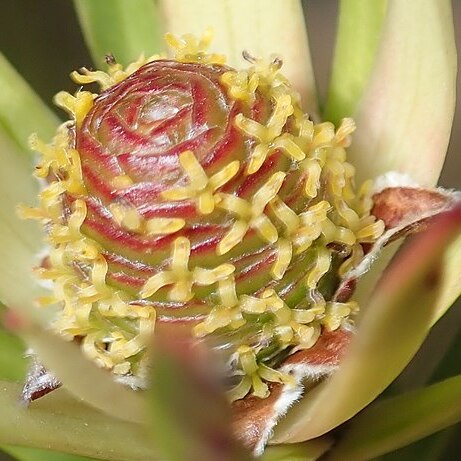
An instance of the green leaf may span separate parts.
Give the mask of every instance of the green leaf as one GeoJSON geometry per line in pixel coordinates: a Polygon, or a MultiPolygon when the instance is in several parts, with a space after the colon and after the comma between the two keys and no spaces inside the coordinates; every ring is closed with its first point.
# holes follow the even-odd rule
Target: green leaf
{"type": "MultiPolygon", "coordinates": [[[[0,378],[8,380],[17,381],[23,380],[25,376],[27,365],[27,361],[24,356],[24,346],[20,340],[15,336],[9,333],[0,327],[0,378]]],[[[2,314],[3,309],[0,312],[2,314]]]]}
{"type": "Polygon", "coordinates": [[[414,389],[461,373],[461,363],[460,359],[461,345],[461,312],[459,304],[452,307],[438,322],[431,331],[428,337],[421,348],[408,366],[402,373],[392,384],[387,391],[388,396],[394,395],[414,389]]]}
{"type": "MultiPolygon", "coordinates": [[[[19,219],[16,212],[19,202],[33,204],[37,193],[38,185],[31,175],[33,168],[31,160],[22,154],[10,139],[0,133],[0,150],[3,162],[0,171],[0,195],[2,199],[2,205],[0,209],[0,239],[2,243],[0,247],[0,301],[9,306],[30,306],[34,298],[39,292],[37,284],[32,277],[32,267],[36,265],[38,261],[36,256],[42,245],[42,235],[35,223],[19,219]]],[[[30,309],[30,314],[34,316],[35,309],[30,309]]],[[[37,310],[35,315],[39,315],[37,310]]]]}
{"type": "Polygon", "coordinates": [[[254,0],[250,2],[246,0],[219,1],[213,0],[159,0],[165,14],[165,30],[181,36],[190,32],[200,38],[207,28],[211,27],[215,35],[210,48],[214,52],[227,55],[228,64],[238,69],[248,66],[241,55],[244,50],[254,56],[269,59],[275,54],[281,57],[284,63],[282,71],[301,95],[304,109],[311,114],[318,114],[315,83],[302,7],[300,0],[271,0],[269,6],[267,0],[254,0]]]}
{"type": "Polygon", "coordinates": [[[52,136],[59,121],[49,108],[45,105],[24,80],[16,71],[0,52],[0,131],[3,137],[5,137],[14,144],[20,155],[26,153],[30,155],[32,154],[28,146],[28,138],[32,132],[37,132],[41,137],[48,138],[52,136]]]}
{"type": "Polygon", "coordinates": [[[435,371],[431,377],[431,382],[440,380],[445,379],[456,374],[461,374],[461,362],[460,358],[461,350],[461,332],[458,332],[457,336],[454,339],[449,349],[444,356],[440,361],[435,371]]]}
{"type": "Polygon", "coordinates": [[[445,461],[451,459],[456,459],[457,455],[450,457],[443,457],[448,445],[449,445],[456,433],[456,426],[452,426],[448,428],[427,437],[412,444],[379,457],[374,461],[398,461],[402,460],[409,461],[445,461]]]}
{"type": "Polygon", "coordinates": [[[357,168],[358,180],[374,178],[389,171],[396,171],[409,174],[420,184],[428,186],[435,184],[442,168],[449,140],[454,114],[456,82],[456,52],[451,2],[447,0],[421,0],[416,3],[392,0],[389,4],[380,47],[369,83],[354,117],[358,126],[353,143],[348,152],[349,161],[357,168]]]}
{"type": "Polygon", "coordinates": [[[361,0],[341,0],[339,7],[339,20],[330,81],[324,119],[331,121],[336,124],[343,118],[352,116],[370,76],[375,59],[386,11],[388,0],[376,0],[365,2],[361,0]]]}
{"type": "Polygon", "coordinates": [[[370,406],[354,419],[347,429],[343,437],[327,459],[331,461],[364,461],[399,448],[423,437],[461,421],[461,374],[439,383],[378,402],[370,406]]]}
{"type": "Polygon", "coordinates": [[[159,17],[155,2],[151,0],[97,0],[74,0],[75,6],[84,35],[94,61],[98,67],[103,66],[106,54],[112,54],[120,64],[126,65],[135,60],[143,53],[147,56],[157,53],[161,50],[161,43],[159,17]]]}
{"type": "Polygon", "coordinates": [[[261,461],[317,461],[322,455],[326,453],[333,443],[331,438],[322,437],[302,443],[282,445],[278,446],[268,446],[262,456],[258,459],[261,461]]]}
{"type": "Polygon", "coordinates": [[[459,236],[449,247],[445,258],[444,277],[437,303],[433,324],[446,312],[448,308],[452,306],[461,293],[461,272],[459,269],[461,265],[461,236],[459,236]]]}
{"type": "MultiPolygon", "coordinates": [[[[349,161],[356,167],[359,181],[369,179],[391,171],[409,174],[419,183],[433,185],[437,181],[445,156],[452,125],[455,102],[456,65],[456,52],[451,5],[449,0],[422,0],[417,7],[410,2],[392,1],[389,4],[380,47],[371,79],[355,115],[358,128],[348,152],[349,161]]],[[[458,269],[461,259],[461,238],[450,247],[446,260],[444,284],[438,300],[438,313],[434,318],[434,322],[450,307],[461,292],[461,275],[458,269]]],[[[355,297],[360,303],[365,299],[387,263],[381,258],[360,281],[355,297]]],[[[395,249],[386,248],[384,253],[387,258],[393,255],[395,249]]]]}
{"type": "MultiPolygon", "coordinates": [[[[459,442],[461,434],[461,423],[456,424],[456,425],[444,430],[441,434],[446,433],[448,439],[445,444],[445,450],[441,454],[437,460],[437,461],[441,461],[454,460],[458,458],[459,452],[459,442]]],[[[435,461],[433,459],[429,461],[435,461]]]]}
{"type": "Polygon", "coordinates": [[[94,458],[83,457],[71,454],[59,452],[54,452],[46,450],[33,449],[29,448],[21,447],[15,447],[7,446],[2,449],[19,461],[90,461],[96,459],[94,458]]]}
{"type": "Polygon", "coordinates": [[[65,390],[58,390],[34,403],[28,408],[21,407],[17,401],[20,394],[20,385],[6,382],[0,382],[0,407],[2,411],[0,415],[0,444],[46,449],[99,459],[119,461],[152,461],[159,460],[142,426],[112,418],[89,407],[69,397],[65,390]]]}
{"type": "Polygon", "coordinates": [[[210,352],[191,338],[178,336],[178,330],[162,326],[156,331],[151,370],[149,401],[151,432],[158,448],[168,461],[213,461],[217,459],[242,461],[254,459],[234,438],[231,427],[231,411],[223,390],[211,364],[216,362],[210,352]]]}
{"type": "Polygon", "coordinates": [[[400,372],[419,348],[433,323],[437,313],[440,290],[444,283],[443,258],[447,256],[447,249],[461,230],[461,208],[438,216],[427,230],[411,240],[398,255],[380,281],[368,305],[364,306],[357,333],[350,346],[348,353],[338,371],[328,380],[307,394],[289,413],[276,430],[276,442],[296,442],[317,437],[348,420],[380,394],[400,372]]]}
{"type": "MultiPolygon", "coordinates": [[[[429,380],[432,383],[461,373],[461,363],[460,359],[461,345],[461,334],[459,330],[460,310],[454,306],[454,310],[450,311],[435,327],[416,358],[404,372],[393,384],[390,388],[396,395],[399,390],[403,391],[418,387],[429,380]],[[451,338],[453,328],[458,331],[457,335],[451,338]],[[445,345],[448,338],[449,344],[445,345]]],[[[456,427],[451,427],[399,450],[394,453],[390,453],[379,458],[379,461],[396,461],[402,459],[406,461],[441,461],[445,459],[456,459],[456,456],[442,458],[447,447],[457,436],[456,427]]]]}

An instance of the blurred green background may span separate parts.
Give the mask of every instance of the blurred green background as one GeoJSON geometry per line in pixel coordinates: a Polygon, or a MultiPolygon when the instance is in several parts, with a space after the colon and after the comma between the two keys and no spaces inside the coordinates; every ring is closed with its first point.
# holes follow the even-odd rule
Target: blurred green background
{"type": "MultiPolygon", "coordinates": [[[[68,79],[69,72],[82,66],[91,67],[91,60],[85,46],[76,18],[71,0],[0,0],[0,49],[45,101],[51,105],[53,95],[63,89],[74,93],[76,86],[68,79]]],[[[314,63],[320,95],[325,94],[330,61],[334,42],[334,34],[338,0],[310,0],[304,1],[314,63]]],[[[420,354],[425,361],[416,360],[410,369],[405,372],[399,380],[403,383],[407,383],[409,374],[418,378],[413,385],[425,379],[437,365],[427,360],[430,355],[427,350],[435,348],[446,349],[453,342],[461,324],[461,304],[447,314],[437,326],[420,354]]],[[[461,103],[458,103],[451,142],[440,184],[448,188],[461,189],[461,103]]],[[[461,50],[461,1],[453,1],[458,50],[461,50]]],[[[397,452],[395,458],[405,460],[404,452],[397,452]]],[[[458,356],[451,359],[460,364],[458,372],[461,372],[461,361],[458,356]]],[[[458,94],[461,94],[461,79],[458,77],[458,94]]],[[[9,459],[0,452],[0,461],[9,459]]],[[[461,435],[461,428],[452,429],[461,435]]],[[[112,0],[93,0],[110,2],[112,0]]],[[[455,458],[447,457],[447,461],[455,458]]]]}

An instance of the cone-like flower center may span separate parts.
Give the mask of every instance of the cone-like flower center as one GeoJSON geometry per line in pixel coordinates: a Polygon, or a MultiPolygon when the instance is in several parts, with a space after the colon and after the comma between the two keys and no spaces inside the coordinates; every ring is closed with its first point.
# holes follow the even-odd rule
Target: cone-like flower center
{"type": "Polygon", "coordinates": [[[153,59],[132,64],[126,71],[112,62],[108,73],[84,71],[73,76],[80,83],[98,82],[103,90],[99,96],[85,91],[57,95],[57,102],[71,113],[73,120],[62,125],[50,146],[34,138],[31,145],[43,155],[36,174],[48,182],[41,194],[39,207],[25,212],[44,221],[50,253],[38,271],[40,277],[53,281],[53,296],[41,301],[62,306],[52,327],[66,338],[79,340],[85,354],[117,375],[145,378],[147,340],[158,322],[174,323],[206,341],[222,354],[232,384],[231,399],[241,398],[249,392],[264,398],[268,393],[267,381],[285,381],[291,379],[275,370],[292,351],[312,347],[324,330],[335,330],[358,309],[354,302],[332,298],[342,275],[364,257],[363,243],[373,242],[382,232],[383,224],[370,215],[371,202],[365,185],[357,194],[354,188],[354,168],[346,162],[346,148],[354,125],[347,119],[336,131],[331,123],[314,124],[301,110],[297,94],[279,72],[280,60],[264,63],[255,59],[250,69],[238,72],[222,64],[222,57],[206,54],[194,40],[177,41],[170,38],[177,49],[175,60],[153,59]]]}

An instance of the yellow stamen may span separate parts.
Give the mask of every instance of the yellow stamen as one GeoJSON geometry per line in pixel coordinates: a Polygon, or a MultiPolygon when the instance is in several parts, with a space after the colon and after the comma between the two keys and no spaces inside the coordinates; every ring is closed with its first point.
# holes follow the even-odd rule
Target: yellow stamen
{"type": "Polygon", "coordinates": [[[312,289],[316,287],[319,281],[326,273],[329,270],[331,262],[331,256],[330,251],[326,248],[319,247],[317,250],[316,259],[314,266],[310,272],[306,280],[307,286],[312,289]]]}
{"type": "Polygon", "coordinates": [[[93,105],[95,95],[89,92],[85,91],[78,91],[75,96],[73,96],[66,92],[60,92],[55,96],[54,101],[56,105],[66,110],[73,117],[76,122],[77,126],[80,126],[83,120],[93,105]]]}
{"type": "Polygon", "coordinates": [[[141,232],[144,228],[145,224],[144,220],[135,207],[125,204],[116,202],[109,205],[109,210],[110,210],[115,221],[118,225],[130,231],[135,232],[141,232]]]}
{"type": "Polygon", "coordinates": [[[209,178],[192,151],[186,151],[180,154],[179,159],[182,168],[189,179],[189,185],[185,187],[178,187],[162,192],[162,196],[166,199],[175,201],[180,200],[192,199],[196,200],[198,211],[203,214],[209,214],[214,211],[215,200],[213,195],[215,191],[231,180],[237,173],[239,169],[239,162],[235,161],[231,162],[219,172],[209,178]]]}
{"type": "Polygon", "coordinates": [[[271,274],[275,279],[280,280],[284,277],[283,276],[288,268],[291,261],[292,255],[292,245],[290,241],[281,238],[278,242],[277,255],[277,259],[274,265],[271,270],[271,274]]]}
{"type": "Polygon", "coordinates": [[[181,218],[152,218],[146,221],[146,230],[147,234],[152,235],[158,235],[175,233],[181,229],[185,226],[185,220],[181,218]]]}
{"type": "Polygon", "coordinates": [[[212,39],[213,35],[212,29],[207,29],[201,39],[199,41],[193,34],[188,34],[184,35],[180,38],[170,33],[165,34],[165,40],[170,47],[175,51],[175,59],[180,62],[198,62],[204,64],[225,64],[225,56],[217,54],[207,54],[206,51],[212,39]]]}

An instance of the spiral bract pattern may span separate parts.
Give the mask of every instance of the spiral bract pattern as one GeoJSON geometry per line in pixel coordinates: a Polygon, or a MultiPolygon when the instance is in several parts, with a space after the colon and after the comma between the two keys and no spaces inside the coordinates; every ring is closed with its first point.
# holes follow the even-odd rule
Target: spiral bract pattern
{"type": "Polygon", "coordinates": [[[383,224],[370,215],[371,202],[365,185],[357,194],[353,184],[354,168],[346,162],[345,152],[354,123],[346,119],[336,132],[332,123],[315,124],[301,111],[297,94],[279,72],[280,60],[267,63],[253,59],[249,70],[237,71],[224,65],[220,56],[209,55],[191,38],[173,41],[177,48],[175,59],[140,60],[125,71],[111,60],[108,73],[86,71],[72,74],[77,83],[99,82],[102,90],[99,95],[84,91],[57,95],[57,102],[71,114],[73,119],[60,127],[54,141],[48,146],[34,136],[31,146],[43,155],[36,174],[47,181],[47,187],[40,194],[40,207],[23,211],[26,215],[43,221],[51,252],[37,271],[40,277],[53,281],[53,295],[41,302],[62,306],[52,326],[65,338],[78,340],[84,352],[101,366],[142,384],[146,367],[146,344],[157,323],[176,323],[220,351],[228,368],[231,398],[240,399],[250,392],[262,398],[268,395],[267,381],[290,381],[276,369],[289,354],[313,346],[322,332],[339,328],[358,308],[353,302],[332,297],[343,275],[363,258],[365,243],[373,242],[382,232],[383,224]]]}

